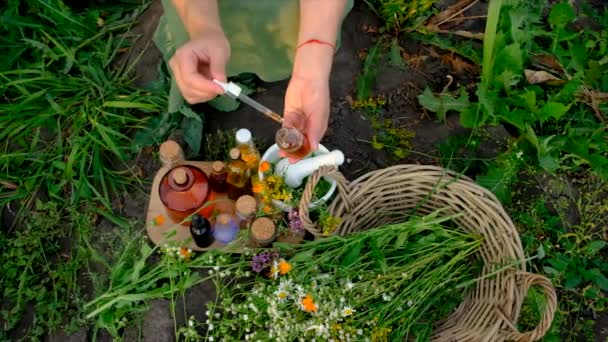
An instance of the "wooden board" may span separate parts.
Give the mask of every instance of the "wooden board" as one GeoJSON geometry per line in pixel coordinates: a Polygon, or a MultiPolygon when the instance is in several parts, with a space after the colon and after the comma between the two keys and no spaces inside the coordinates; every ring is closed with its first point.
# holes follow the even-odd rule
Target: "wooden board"
{"type": "MultiPolygon", "coordinates": [[[[157,171],[154,178],[151,190],[146,219],[146,227],[148,235],[155,244],[163,244],[169,241],[185,242],[181,247],[191,248],[192,250],[199,251],[222,248],[227,246],[217,241],[207,248],[199,248],[192,240],[189,227],[172,221],[165,207],[161,201],[159,193],[159,186],[162,178],[171,168],[163,167],[157,171]],[[164,219],[162,225],[155,224],[155,218],[161,215],[164,219]],[[174,230],[176,231],[175,235],[168,239],[165,236],[174,230]]],[[[215,207],[218,212],[223,213],[227,213],[234,216],[235,212],[234,201],[228,199],[227,194],[217,194],[215,207]]],[[[212,162],[184,161],[179,165],[191,165],[199,168],[208,176],[210,175],[212,162]]],[[[230,244],[232,251],[239,252],[238,244],[243,245],[243,241],[236,241],[230,244]],[[233,246],[238,247],[234,250],[233,246]]],[[[213,217],[210,221],[214,223],[213,217]]]]}

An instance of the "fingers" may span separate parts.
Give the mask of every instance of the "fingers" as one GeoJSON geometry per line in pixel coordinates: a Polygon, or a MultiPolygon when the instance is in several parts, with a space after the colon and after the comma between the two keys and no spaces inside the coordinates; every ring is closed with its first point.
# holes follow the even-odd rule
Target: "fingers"
{"type": "Polygon", "coordinates": [[[323,109],[310,115],[308,122],[308,129],[306,132],[310,144],[312,149],[314,150],[318,149],[321,140],[327,131],[329,115],[329,108],[323,109]]]}
{"type": "MultiPolygon", "coordinates": [[[[218,95],[223,93],[222,88],[213,82],[198,70],[201,65],[208,68],[212,60],[203,54],[199,53],[187,44],[180,48],[176,52],[169,62],[171,68],[177,84],[183,97],[191,104],[209,101],[218,95]]],[[[214,62],[217,75],[225,80],[225,61],[214,62]]]]}

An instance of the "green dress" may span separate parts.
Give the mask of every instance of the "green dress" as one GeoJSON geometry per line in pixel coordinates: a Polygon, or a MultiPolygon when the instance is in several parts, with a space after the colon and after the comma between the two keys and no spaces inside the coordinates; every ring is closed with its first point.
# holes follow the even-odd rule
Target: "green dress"
{"type": "MultiPolygon", "coordinates": [[[[288,78],[291,73],[292,65],[297,41],[299,22],[299,0],[218,0],[221,23],[227,38],[231,46],[231,57],[226,70],[228,76],[235,76],[245,72],[254,73],[267,83],[288,78]]],[[[164,60],[168,61],[176,49],[188,41],[189,37],[173,5],[171,0],[162,0],[164,11],[154,37],[154,41],[162,53],[164,60]]],[[[175,82],[172,82],[170,108],[170,113],[179,110],[183,101],[180,96],[176,96],[178,92],[175,82]]],[[[354,0],[348,0],[344,16],[352,9],[354,0]]]]}

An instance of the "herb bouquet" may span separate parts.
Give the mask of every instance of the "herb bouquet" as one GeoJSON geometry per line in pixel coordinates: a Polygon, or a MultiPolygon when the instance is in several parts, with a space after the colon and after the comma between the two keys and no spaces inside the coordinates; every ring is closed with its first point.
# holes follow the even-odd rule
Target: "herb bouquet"
{"type": "Polygon", "coordinates": [[[423,340],[429,336],[433,324],[453,311],[460,301],[463,288],[472,283],[477,269],[471,265],[471,257],[482,243],[481,239],[446,226],[447,219],[433,215],[341,237],[334,236],[297,245],[279,245],[278,250],[268,250],[254,256],[250,262],[246,257],[240,262],[241,273],[252,269],[259,276],[239,281],[215,278],[219,300],[209,307],[208,340],[265,340],[288,341],[300,340],[337,341],[388,341],[413,336],[423,340]]]}

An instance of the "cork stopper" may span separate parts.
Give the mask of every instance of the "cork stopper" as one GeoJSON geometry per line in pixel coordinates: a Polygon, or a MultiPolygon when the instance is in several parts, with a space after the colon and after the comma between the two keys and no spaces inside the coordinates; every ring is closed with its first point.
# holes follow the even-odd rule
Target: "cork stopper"
{"type": "Polygon", "coordinates": [[[243,195],[237,199],[236,204],[235,204],[237,212],[244,216],[250,216],[255,212],[257,208],[257,204],[255,198],[249,195],[243,195]]]}
{"type": "Polygon", "coordinates": [[[172,176],[175,183],[179,185],[183,185],[184,184],[188,181],[188,177],[186,169],[183,167],[178,167],[180,168],[176,168],[172,173],[172,176]]]}
{"type": "Polygon", "coordinates": [[[232,218],[231,217],[229,214],[221,214],[217,216],[217,223],[224,225],[225,225],[229,224],[232,218]]]}
{"type": "Polygon", "coordinates": [[[276,227],[274,223],[270,218],[266,217],[262,217],[255,220],[252,224],[250,229],[252,235],[255,240],[262,241],[268,241],[273,239],[276,235],[276,227]]]}
{"type": "Polygon", "coordinates": [[[219,161],[214,161],[212,165],[212,170],[217,173],[221,172],[225,167],[225,164],[223,162],[219,161]]]}
{"type": "Polygon", "coordinates": [[[229,153],[231,159],[236,160],[240,158],[240,151],[236,148],[234,148],[230,150],[229,153]]]}
{"type": "Polygon", "coordinates": [[[168,140],[161,144],[159,150],[159,154],[161,162],[165,165],[172,165],[184,159],[184,155],[182,149],[178,143],[172,140],[168,140]]]}

